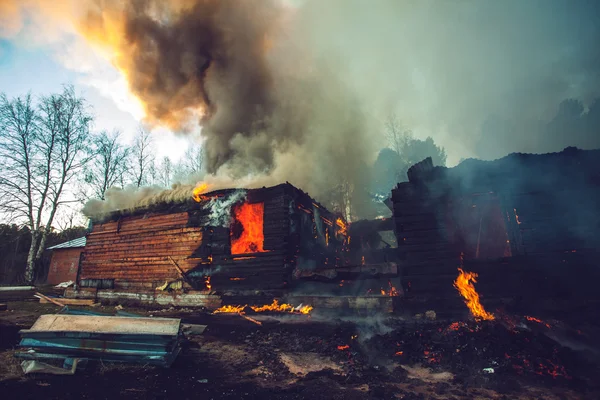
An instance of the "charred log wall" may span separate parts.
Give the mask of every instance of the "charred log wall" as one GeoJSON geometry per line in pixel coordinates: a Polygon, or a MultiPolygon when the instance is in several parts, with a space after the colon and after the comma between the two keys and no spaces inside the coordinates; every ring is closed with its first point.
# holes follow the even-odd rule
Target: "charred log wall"
{"type": "MultiPolygon", "coordinates": [[[[564,261],[566,253],[589,254],[585,259],[596,258],[600,245],[600,150],[586,151],[569,148],[562,152],[542,155],[514,154],[495,161],[468,160],[453,168],[434,167],[427,160],[409,169],[409,182],[399,184],[392,192],[394,220],[405,288],[416,297],[455,298],[455,293],[452,285],[462,252],[467,263],[484,263],[483,275],[491,268],[503,269],[508,264],[525,268],[529,265],[539,267],[541,259],[548,270],[552,269],[551,283],[545,284],[546,288],[553,287],[553,292],[560,291],[560,276],[568,276],[564,261]]],[[[540,274],[531,273],[526,277],[513,276],[524,287],[537,285],[532,277],[540,274]]],[[[498,286],[510,285],[510,278],[506,282],[496,281],[498,286]]],[[[508,290],[493,294],[497,297],[508,290]]]]}

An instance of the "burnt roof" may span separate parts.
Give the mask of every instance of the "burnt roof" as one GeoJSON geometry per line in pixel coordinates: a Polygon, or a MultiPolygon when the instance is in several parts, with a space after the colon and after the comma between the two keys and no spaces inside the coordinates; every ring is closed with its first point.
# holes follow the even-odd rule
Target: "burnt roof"
{"type": "Polygon", "coordinates": [[[123,217],[142,215],[153,212],[164,213],[175,213],[199,209],[212,198],[219,196],[225,196],[240,191],[247,192],[250,202],[260,202],[262,197],[269,196],[269,192],[273,192],[286,188],[292,190],[299,195],[308,197],[313,203],[325,210],[327,209],[300,189],[287,182],[275,186],[249,189],[243,188],[232,188],[215,190],[201,194],[206,200],[196,202],[192,197],[191,191],[188,199],[168,203],[164,202],[131,209],[124,209],[118,210],[99,216],[91,217],[92,223],[102,223],[117,220],[123,217]]]}

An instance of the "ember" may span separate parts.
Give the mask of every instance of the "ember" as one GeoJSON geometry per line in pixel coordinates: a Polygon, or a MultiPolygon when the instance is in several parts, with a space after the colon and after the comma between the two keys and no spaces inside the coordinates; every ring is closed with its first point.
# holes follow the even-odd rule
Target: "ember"
{"type": "Polygon", "coordinates": [[[459,275],[454,282],[454,286],[459,292],[464,299],[465,303],[470,310],[473,316],[477,319],[490,320],[494,320],[495,318],[493,314],[486,312],[479,300],[479,295],[476,291],[473,284],[477,282],[476,279],[478,275],[476,273],[466,272],[458,267],[459,275]]]}
{"type": "Polygon", "coordinates": [[[206,276],[205,279],[205,285],[207,290],[210,291],[212,287],[210,282],[211,278],[210,276],[206,276]]]}
{"type": "Polygon", "coordinates": [[[543,325],[550,329],[551,327],[551,325],[537,318],[529,316],[525,316],[525,320],[526,319],[531,322],[535,322],[543,325]]]}
{"type": "Polygon", "coordinates": [[[232,229],[231,238],[231,254],[239,254],[265,252],[263,248],[264,239],[263,228],[264,203],[256,203],[254,204],[244,203],[234,209],[235,220],[240,223],[242,227],[242,231],[239,237],[235,238],[232,229]]]}
{"type": "Polygon", "coordinates": [[[280,304],[276,298],[271,304],[267,305],[260,306],[252,305],[254,306],[242,305],[244,306],[238,305],[235,306],[231,305],[226,305],[221,307],[213,312],[214,314],[219,313],[242,313],[247,306],[255,312],[284,312],[304,314],[310,314],[314,307],[307,305],[301,305],[296,307],[292,305],[283,303],[284,304],[280,304]]]}
{"type": "Polygon", "coordinates": [[[380,291],[382,296],[388,296],[392,297],[399,296],[399,294],[397,290],[390,281],[388,281],[389,289],[387,292],[382,288],[380,291]]]}
{"type": "Polygon", "coordinates": [[[337,346],[337,349],[341,351],[348,349],[349,349],[350,346],[348,345],[345,345],[341,346],[337,346]]]}

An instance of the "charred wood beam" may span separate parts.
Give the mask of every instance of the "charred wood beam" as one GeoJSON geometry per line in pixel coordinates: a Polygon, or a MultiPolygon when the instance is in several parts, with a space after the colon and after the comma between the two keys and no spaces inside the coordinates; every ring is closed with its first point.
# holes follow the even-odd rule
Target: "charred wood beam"
{"type": "Polygon", "coordinates": [[[322,278],[329,279],[334,279],[341,274],[345,275],[362,276],[374,277],[377,276],[398,276],[398,267],[396,263],[382,263],[380,264],[373,264],[349,266],[334,268],[321,268],[313,270],[297,270],[294,275],[298,279],[322,278]]]}

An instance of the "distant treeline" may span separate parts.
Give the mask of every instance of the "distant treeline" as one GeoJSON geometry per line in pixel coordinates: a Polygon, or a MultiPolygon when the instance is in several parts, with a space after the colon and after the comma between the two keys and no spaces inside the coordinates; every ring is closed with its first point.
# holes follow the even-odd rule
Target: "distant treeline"
{"type": "MultiPolygon", "coordinates": [[[[0,285],[19,285],[25,283],[24,276],[28,253],[31,242],[31,232],[27,226],[20,226],[13,224],[0,224],[0,285]]],[[[48,235],[47,244],[50,247],[85,235],[86,231],[86,227],[74,227],[58,232],[52,232],[48,235]]],[[[46,278],[50,262],[50,252],[47,250],[36,268],[36,282],[43,283],[46,278]]]]}

